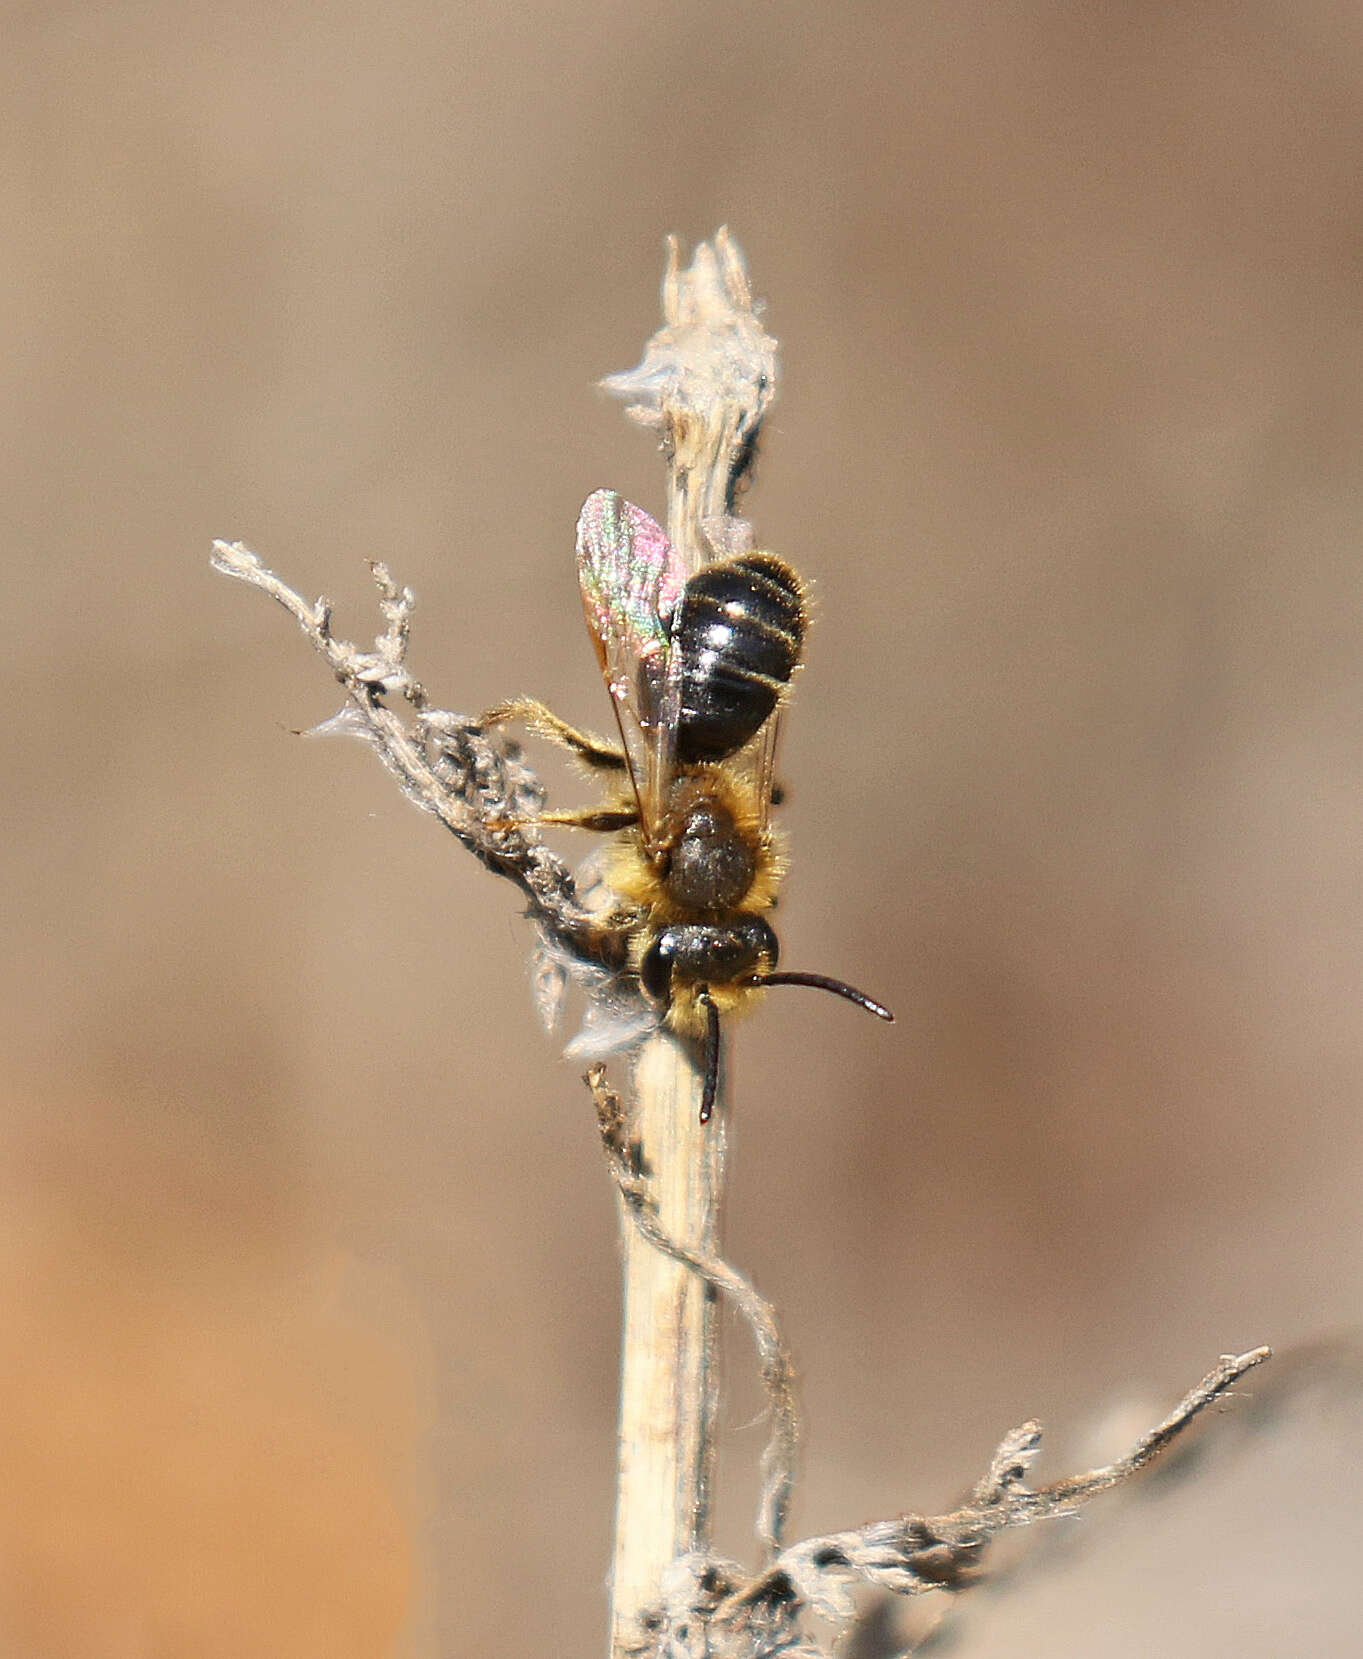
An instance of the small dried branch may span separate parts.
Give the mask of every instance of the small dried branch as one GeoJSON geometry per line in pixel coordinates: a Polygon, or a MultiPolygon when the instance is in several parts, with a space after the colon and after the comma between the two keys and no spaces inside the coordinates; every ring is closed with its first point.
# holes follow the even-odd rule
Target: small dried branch
{"type": "MultiPolygon", "coordinates": [[[[714,1281],[694,1264],[717,1263],[725,1155],[726,1114],[722,1095],[710,1124],[698,1121],[704,1076],[698,1046],[661,1030],[643,1041],[633,1067],[631,1135],[650,1174],[650,1198],[661,1234],[695,1259],[659,1247],[637,1226],[637,1214],[622,1200],[624,1303],[615,1544],[611,1586],[613,1647],[618,1651],[674,1559],[708,1547],[718,1388],[714,1281]]],[[[700,243],[684,268],[676,240],[670,241],[662,294],[663,324],[647,343],[637,368],[602,381],[605,389],[627,400],[630,417],[659,432],[666,466],[667,530],[687,569],[696,570],[712,557],[717,531],[731,516],[751,470],[757,439],[776,384],[776,345],[759,320],[740,249],[723,229],[711,243],[700,243]]],[[[794,1447],[768,1468],[762,1525],[769,1547],[775,1547],[788,1500],[794,1447]]],[[[777,1427],[794,1439],[794,1413],[776,1412],[777,1427]]]]}
{"type": "Polygon", "coordinates": [[[640,1617],[630,1653],[640,1659],[771,1659],[781,1654],[813,1659],[827,1651],[804,1624],[809,1614],[845,1627],[855,1615],[854,1591],[862,1585],[901,1595],[965,1590],[978,1580],[987,1546],[1002,1531],[1076,1513],[1098,1495],[1131,1480],[1158,1458],[1210,1404],[1227,1396],[1236,1382],[1271,1356],[1263,1346],[1240,1356],[1228,1356],[1181,1400],[1170,1416],[1115,1463],[1032,1490],[1023,1483],[1040,1450],[1041,1428],[1029,1422],[1004,1438],[986,1471],[961,1508],[936,1518],[910,1515],[804,1541],[784,1551],[756,1576],[747,1577],[730,1562],[697,1554],[678,1562],[664,1581],[659,1601],[640,1617]]]}
{"type": "Polygon", "coordinates": [[[323,655],[349,699],[341,713],[315,731],[357,736],[371,745],[412,802],[433,815],[489,868],[514,882],[528,896],[530,912],[547,934],[575,956],[616,972],[624,966],[623,933],[580,902],[573,873],[541,840],[534,824],[546,798],[542,783],[521,757],[518,746],[499,735],[487,735],[475,719],[431,707],[424,687],[412,676],[406,661],[415,597],[410,589],[396,586],[382,562],[371,565],[386,626],[368,651],[333,635],[331,603],[323,596],[309,603],[241,543],[214,542],[212,560],[215,569],[269,595],[293,615],[306,638],[323,655]],[[388,701],[400,698],[411,712],[406,719],[388,701]]]}
{"type": "Polygon", "coordinates": [[[618,1095],[607,1083],[604,1064],[592,1066],[585,1078],[595,1104],[603,1146],[625,1213],[642,1238],[653,1248],[688,1268],[730,1301],[751,1329],[758,1353],[760,1371],[772,1418],[771,1433],[761,1461],[762,1488],[756,1524],[757,1535],[768,1560],[775,1558],[781,1546],[793,1488],[800,1431],[793,1362],[772,1306],[744,1276],[717,1255],[692,1248],[671,1236],[661,1224],[638,1142],[631,1138],[629,1121],[618,1095]]]}

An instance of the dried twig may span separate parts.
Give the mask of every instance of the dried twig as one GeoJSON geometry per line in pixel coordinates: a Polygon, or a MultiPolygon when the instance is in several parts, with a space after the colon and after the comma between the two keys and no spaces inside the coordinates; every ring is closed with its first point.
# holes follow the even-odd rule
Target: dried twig
{"type": "MultiPolygon", "coordinates": [[[[709,1125],[698,1121],[703,1075],[697,1046],[660,1031],[643,1042],[634,1067],[632,1133],[651,1174],[651,1197],[661,1228],[695,1260],[656,1248],[627,1216],[622,1226],[624,1306],[615,1551],[612,1576],[613,1646],[619,1647],[674,1558],[708,1546],[710,1494],[718,1388],[713,1281],[693,1270],[696,1261],[716,1261],[724,1168],[725,1116],[722,1100],[709,1125]]],[[[638,368],[603,381],[605,388],[629,401],[631,417],[659,432],[667,470],[667,530],[689,569],[711,557],[710,532],[732,514],[750,470],[761,424],[776,387],[776,344],[761,325],[738,247],[722,229],[711,244],[700,244],[685,269],[672,240],[662,292],[664,324],[648,343],[638,368]]],[[[762,1523],[770,1547],[775,1548],[788,1498],[790,1454],[784,1476],[768,1471],[774,1489],[762,1523]]]]}
{"type": "Polygon", "coordinates": [[[826,1651],[803,1623],[808,1614],[844,1627],[855,1617],[854,1588],[862,1586],[902,1595],[964,1590],[977,1582],[987,1545],[1001,1531],[1076,1513],[1095,1497],[1133,1478],[1155,1461],[1210,1403],[1226,1396],[1235,1382],[1271,1356],[1268,1347],[1221,1359],[1217,1367],[1181,1400],[1169,1417],[1112,1464],[1032,1490],[1023,1481],[1041,1448],[1042,1427],[1031,1421],[1005,1437],[963,1506],[947,1515],[929,1518],[909,1515],[803,1541],[776,1553],[791,1488],[798,1433],[793,1368],[772,1308],[737,1270],[713,1254],[693,1250],[668,1234],[659,1221],[646,1168],[618,1094],[607,1083],[604,1064],[587,1073],[608,1164],[627,1215],[644,1240],[731,1299],[754,1333],[773,1416],[773,1432],[763,1461],[764,1481],[758,1531],[771,1554],[767,1566],[754,1576],[703,1549],[686,1552],[660,1576],[658,1598],[617,1634],[622,1652],[646,1659],[767,1659],[782,1654],[814,1659],[826,1651]]]}
{"type": "Polygon", "coordinates": [[[1270,1357],[1270,1349],[1260,1348],[1239,1356],[1228,1356],[1181,1400],[1169,1417],[1115,1463],[1032,1490],[1023,1481],[1040,1448],[1041,1428],[1030,1422],[1004,1438],[985,1473],[959,1509],[938,1517],[907,1515],[849,1531],[810,1538],[785,1550],[761,1572],[750,1578],[730,1562],[696,1553],[678,1562],[663,1583],[659,1600],[640,1617],[629,1652],[642,1659],[774,1659],[778,1654],[813,1659],[827,1651],[805,1623],[810,1615],[844,1627],[856,1613],[853,1591],[861,1585],[903,1595],[962,1590],[977,1581],[987,1546],[1002,1531],[1076,1513],[1095,1497],[1126,1482],[1148,1467],[1210,1404],[1226,1396],[1237,1380],[1270,1357]]]}
{"type": "Polygon", "coordinates": [[[772,1429],[762,1460],[763,1483],[755,1531],[770,1559],[780,1550],[795,1474],[795,1462],[800,1433],[793,1361],[779,1328],[774,1308],[739,1271],[715,1254],[692,1248],[671,1236],[660,1222],[639,1143],[631,1137],[630,1123],[617,1093],[607,1084],[605,1065],[597,1064],[585,1076],[595,1102],[604,1150],[628,1219],[651,1247],[680,1263],[730,1300],[751,1329],[758,1352],[760,1370],[772,1417],[772,1429]]]}
{"type": "Polygon", "coordinates": [[[410,800],[436,817],[489,868],[515,882],[528,897],[530,912],[546,932],[574,955],[618,972],[624,961],[624,934],[581,904],[569,866],[543,844],[534,823],[545,801],[545,790],[512,741],[485,733],[474,719],[431,707],[424,688],[405,664],[415,598],[410,589],[396,586],[383,563],[371,565],[387,627],[369,651],[336,637],[331,630],[332,604],[323,596],[309,603],[240,543],[214,542],[213,567],[268,594],[293,615],[307,639],[323,655],[349,698],[342,713],[316,730],[357,736],[371,744],[410,800]],[[412,711],[405,720],[388,700],[399,697],[412,711]]]}

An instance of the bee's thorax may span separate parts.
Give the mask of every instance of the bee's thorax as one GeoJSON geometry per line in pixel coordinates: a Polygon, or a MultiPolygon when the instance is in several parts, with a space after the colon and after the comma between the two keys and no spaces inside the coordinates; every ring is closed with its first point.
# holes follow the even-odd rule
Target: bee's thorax
{"type": "Polygon", "coordinates": [[[757,851],[723,801],[701,795],[670,816],[659,857],[659,870],[668,898],[679,908],[698,913],[731,911],[740,905],[751,889],[757,870],[757,851]]]}

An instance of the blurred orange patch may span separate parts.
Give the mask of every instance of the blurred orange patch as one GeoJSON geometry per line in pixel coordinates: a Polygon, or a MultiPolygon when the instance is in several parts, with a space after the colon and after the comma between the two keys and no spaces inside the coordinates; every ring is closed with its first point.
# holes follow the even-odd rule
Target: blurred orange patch
{"type": "Polygon", "coordinates": [[[0,1507],[0,1624],[6,1652],[55,1659],[286,1656],[292,1659],[370,1659],[393,1652],[406,1618],[411,1575],[407,1456],[416,1430],[409,1374],[390,1340],[342,1305],[339,1273],[248,1205],[218,1204],[210,1154],[174,1142],[174,1129],[146,1111],[83,1107],[10,1114],[0,1144],[0,1448],[5,1500],[0,1507]]]}

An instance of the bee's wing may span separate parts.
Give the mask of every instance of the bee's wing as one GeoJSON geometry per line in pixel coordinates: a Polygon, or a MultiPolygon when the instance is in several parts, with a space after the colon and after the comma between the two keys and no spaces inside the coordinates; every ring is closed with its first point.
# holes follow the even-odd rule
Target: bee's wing
{"type": "Polygon", "coordinates": [[[764,834],[769,826],[775,778],[775,766],[783,704],[778,703],[777,708],[748,747],[745,757],[751,770],[755,794],[761,808],[761,828],[764,834]]]}
{"type": "Polygon", "coordinates": [[[760,810],[760,830],[765,834],[770,825],[772,798],[775,781],[775,766],[782,710],[779,702],[777,707],[751,740],[724,763],[726,769],[747,782],[751,798],[760,810]]]}
{"type": "Polygon", "coordinates": [[[679,702],[677,679],[673,669],[668,626],[687,577],[682,560],[662,529],[649,515],[608,489],[589,496],[579,516],[577,532],[577,567],[584,609],[623,740],[646,839],[651,839],[657,823],[662,790],[671,769],[679,702]]]}

